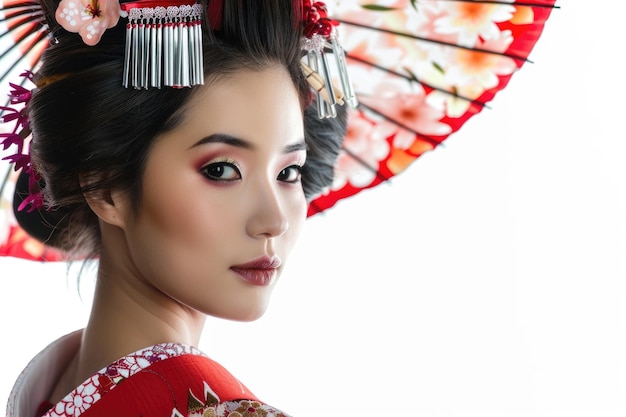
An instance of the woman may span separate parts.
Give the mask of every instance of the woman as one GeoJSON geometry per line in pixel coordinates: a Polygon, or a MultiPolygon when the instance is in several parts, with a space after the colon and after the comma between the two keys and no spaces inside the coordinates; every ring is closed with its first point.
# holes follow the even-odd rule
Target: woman
{"type": "Polygon", "coordinates": [[[28,102],[28,129],[32,129],[30,193],[25,202],[38,202],[33,185],[40,186],[47,209],[19,212],[23,225],[42,215],[31,230],[43,240],[77,258],[98,257],[99,265],[92,311],[86,328],[59,339],[34,358],[15,384],[8,406],[9,417],[101,415],[130,416],[284,416],[282,412],[261,402],[246,387],[196,348],[206,315],[241,321],[255,320],[262,315],[305,218],[307,201],[332,181],[332,168],[345,128],[345,117],[320,120],[311,108],[310,90],[301,66],[302,4],[289,0],[209,2],[207,29],[201,34],[204,82],[189,88],[146,88],[136,85],[136,71],[146,67],[132,62],[137,50],[125,48],[128,37],[124,19],[110,19],[110,3],[88,2],[86,9],[99,24],[84,30],[72,27],[72,5],[43,2],[42,7],[54,41],[44,56],[43,65],[33,78],[37,86],[28,102]],[[130,74],[129,83],[139,88],[126,88],[121,81],[130,74]]]}

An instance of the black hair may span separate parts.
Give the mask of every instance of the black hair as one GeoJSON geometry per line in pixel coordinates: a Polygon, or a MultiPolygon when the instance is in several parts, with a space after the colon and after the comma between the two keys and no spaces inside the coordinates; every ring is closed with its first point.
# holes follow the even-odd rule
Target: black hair
{"type": "MultiPolygon", "coordinates": [[[[144,166],[154,138],[177,126],[181,120],[181,111],[197,89],[192,88],[176,89],[170,88],[139,90],[124,88],[122,82],[125,29],[123,19],[113,28],[106,31],[96,46],[86,46],[77,34],[67,33],[53,19],[57,3],[53,0],[41,0],[54,42],[45,52],[35,80],[41,87],[35,90],[29,105],[30,124],[33,134],[31,153],[33,165],[41,175],[48,211],[16,213],[21,224],[27,224],[35,215],[41,228],[29,227],[29,232],[48,245],[62,250],[75,257],[95,257],[99,254],[100,236],[97,218],[85,201],[84,194],[115,190],[129,193],[133,199],[134,209],[138,210],[144,166]]],[[[226,0],[220,8],[221,17],[218,31],[205,27],[203,43],[204,69],[207,84],[242,69],[259,70],[276,64],[286,68],[298,92],[302,106],[308,154],[302,181],[306,198],[310,201],[332,182],[334,166],[346,128],[346,112],[342,108],[337,119],[319,120],[300,66],[301,53],[300,2],[291,0],[226,0]]]]}

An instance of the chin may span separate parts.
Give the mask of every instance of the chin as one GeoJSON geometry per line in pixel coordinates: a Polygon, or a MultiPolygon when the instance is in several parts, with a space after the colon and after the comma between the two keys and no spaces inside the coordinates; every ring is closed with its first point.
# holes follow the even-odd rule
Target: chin
{"type": "Polygon", "coordinates": [[[236,321],[243,322],[251,322],[255,321],[259,319],[264,315],[265,311],[262,312],[258,314],[255,314],[240,318],[235,319],[236,321]]]}
{"type": "Polygon", "coordinates": [[[215,312],[215,311],[206,313],[212,316],[223,319],[240,322],[252,322],[257,320],[263,316],[266,312],[268,307],[268,302],[257,306],[247,305],[242,308],[226,311],[215,312]]]}
{"type": "Polygon", "coordinates": [[[251,322],[255,321],[259,319],[264,315],[265,311],[244,314],[236,314],[214,315],[215,317],[228,320],[239,322],[251,322]]]}

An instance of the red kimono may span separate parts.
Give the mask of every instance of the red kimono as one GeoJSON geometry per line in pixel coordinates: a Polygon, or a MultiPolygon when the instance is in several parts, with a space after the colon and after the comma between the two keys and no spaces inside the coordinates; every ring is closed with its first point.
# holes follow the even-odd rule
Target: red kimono
{"type": "Polygon", "coordinates": [[[288,417],[284,413],[259,401],[250,391],[226,370],[194,347],[173,343],[167,343],[151,346],[123,357],[93,375],[56,404],[47,403],[47,397],[80,345],[82,331],[77,331],[61,338],[42,351],[29,363],[16,382],[9,399],[7,409],[7,417],[106,417],[288,417]]]}

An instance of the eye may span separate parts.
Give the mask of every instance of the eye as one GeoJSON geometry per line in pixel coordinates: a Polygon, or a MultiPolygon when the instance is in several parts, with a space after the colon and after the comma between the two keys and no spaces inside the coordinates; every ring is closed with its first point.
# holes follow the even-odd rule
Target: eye
{"type": "Polygon", "coordinates": [[[203,167],[200,171],[204,176],[210,180],[217,181],[225,182],[234,181],[241,179],[241,174],[238,168],[235,164],[228,162],[216,162],[207,165],[203,167]]]}
{"type": "Polygon", "coordinates": [[[280,172],[277,179],[280,181],[290,183],[297,183],[301,181],[302,166],[298,165],[291,165],[280,172]]]}

